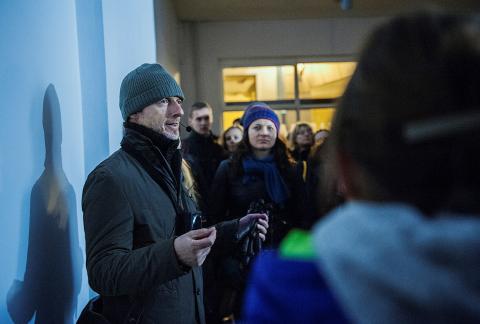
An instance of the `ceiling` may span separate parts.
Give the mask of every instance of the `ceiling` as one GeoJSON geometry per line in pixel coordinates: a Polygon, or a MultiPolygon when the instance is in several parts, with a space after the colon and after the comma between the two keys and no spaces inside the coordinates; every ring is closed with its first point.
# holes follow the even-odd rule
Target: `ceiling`
{"type": "Polygon", "coordinates": [[[181,21],[194,21],[198,22],[211,21],[256,20],[291,19],[305,19],[335,17],[361,17],[386,16],[401,12],[434,6],[451,11],[462,12],[480,11],[480,0],[434,0],[430,1],[414,0],[345,0],[353,2],[351,10],[343,11],[340,7],[340,0],[172,0],[178,17],[181,21]]]}

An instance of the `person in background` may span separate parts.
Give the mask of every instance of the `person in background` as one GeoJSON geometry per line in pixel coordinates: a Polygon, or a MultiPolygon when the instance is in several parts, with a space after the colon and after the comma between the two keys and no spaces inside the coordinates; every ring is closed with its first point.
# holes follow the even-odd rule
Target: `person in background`
{"type": "Polygon", "coordinates": [[[320,130],[316,132],[318,139],[312,147],[310,156],[307,162],[306,182],[307,202],[309,213],[309,220],[305,221],[308,225],[312,219],[318,219],[320,215],[325,215],[332,207],[337,205],[344,201],[344,196],[342,186],[335,170],[335,163],[330,152],[328,136],[330,132],[327,130],[320,130]]]}
{"type": "Polygon", "coordinates": [[[234,153],[242,139],[243,135],[243,128],[240,126],[231,126],[225,130],[222,136],[223,147],[225,151],[229,152],[230,155],[234,153]]]}
{"type": "Polygon", "coordinates": [[[302,264],[293,265],[294,259],[281,253],[269,259],[261,257],[254,269],[245,309],[245,323],[301,322],[297,314],[307,314],[317,322],[339,322],[344,319],[354,323],[480,323],[480,260],[478,256],[480,249],[480,91],[480,21],[478,16],[462,16],[440,13],[421,12],[396,18],[384,23],[371,34],[362,52],[355,71],[339,104],[334,120],[330,139],[333,157],[346,191],[347,202],[331,212],[314,227],[313,235],[304,240],[306,248],[302,258],[317,265],[317,285],[314,289],[288,279],[287,274],[278,279],[268,275],[290,263],[289,277],[304,278],[302,264]]]}
{"type": "Polygon", "coordinates": [[[301,122],[296,124],[290,136],[290,145],[291,149],[290,152],[293,158],[298,162],[302,161],[306,161],[309,159],[312,147],[314,144],[313,131],[310,125],[303,122],[301,122]]]}
{"type": "Polygon", "coordinates": [[[179,124],[182,114],[183,92],[171,75],[160,64],[143,64],[126,75],[122,82],[120,90],[120,109],[124,122],[124,134],[120,148],[95,168],[88,177],[84,186],[82,202],[86,247],[86,264],[90,287],[101,296],[92,299],[79,317],[78,323],[91,323],[94,313],[110,323],[205,323],[203,296],[202,265],[212,248],[229,254],[236,250],[241,233],[255,222],[261,238],[265,239],[268,217],[260,213],[247,215],[233,221],[202,228],[194,198],[193,183],[180,154],[179,124]]]}
{"type": "MultiPolygon", "coordinates": [[[[280,123],[278,118],[274,111],[264,104],[257,106],[253,105],[245,113],[242,119],[245,129],[242,141],[237,150],[230,159],[222,161],[215,176],[212,188],[212,196],[217,200],[209,213],[209,217],[216,222],[222,220],[229,220],[251,209],[252,205],[261,203],[269,209],[269,235],[266,241],[267,247],[277,246],[284,235],[297,224],[303,213],[304,188],[301,173],[289,156],[286,146],[277,136],[280,123]]],[[[217,290],[217,300],[229,303],[229,305],[220,305],[221,316],[228,317],[232,311],[235,317],[239,316],[246,273],[242,268],[239,261],[232,256],[217,260],[216,274],[217,290]]]]}
{"type": "Polygon", "coordinates": [[[245,107],[243,115],[240,117],[239,122],[240,125],[245,128],[244,123],[244,118],[250,109],[251,108],[256,106],[260,106],[269,107],[265,102],[256,101],[252,101],[245,107]]]}
{"type": "Polygon", "coordinates": [[[276,245],[284,234],[297,220],[295,216],[289,215],[287,211],[294,210],[302,203],[303,191],[301,176],[301,169],[291,158],[284,142],[278,140],[279,119],[273,110],[264,104],[256,106],[251,106],[242,118],[244,127],[243,138],[239,145],[237,150],[230,159],[222,161],[215,175],[212,187],[212,195],[218,202],[208,211],[213,221],[235,218],[235,215],[240,214],[249,209],[251,202],[263,199],[267,204],[271,203],[273,217],[278,219],[270,222],[269,241],[272,245],[276,245]],[[278,237],[271,237],[276,233],[278,237]]]}
{"type": "Polygon", "coordinates": [[[232,125],[233,126],[237,126],[235,127],[242,126],[241,123],[241,118],[237,118],[233,120],[232,125]]]}
{"type": "Polygon", "coordinates": [[[316,220],[318,220],[331,210],[345,201],[344,193],[344,189],[335,168],[335,162],[329,148],[329,141],[327,138],[322,144],[314,146],[312,155],[307,162],[307,168],[305,184],[306,188],[306,199],[307,213],[302,221],[301,227],[308,230],[316,220]]]}
{"type": "Polygon", "coordinates": [[[307,200],[306,198],[307,208],[307,214],[304,218],[302,228],[308,227],[312,219],[317,219],[319,215],[323,215],[334,206],[338,205],[343,199],[339,189],[338,181],[332,172],[331,163],[326,163],[327,161],[325,142],[330,131],[324,130],[319,130],[316,134],[318,141],[314,140],[313,130],[309,124],[301,122],[296,124],[291,134],[290,140],[292,149],[290,152],[297,162],[304,163],[304,172],[303,177],[305,181],[307,200]]]}
{"type": "Polygon", "coordinates": [[[329,290],[327,282],[320,276],[317,268],[311,235],[311,228],[320,219],[340,204],[338,188],[338,177],[332,170],[332,152],[328,149],[327,142],[317,147],[318,152],[315,169],[310,167],[308,175],[316,180],[315,186],[307,187],[307,212],[302,215],[301,222],[284,237],[277,249],[264,251],[254,262],[245,293],[243,315],[240,319],[241,323],[333,323],[338,324],[349,323],[335,297],[329,290]],[[319,174],[310,174],[314,172],[319,174]]]}
{"type": "Polygon", "coordinates": [[[320,145],[323,144],[323,143],[329,135],[330,133],[330,131],[326,129],[320,129],[316,131],[314,135],[314,141],[316,145],[320,145]]]}
{"type": "Polygon", "coordinates": [[[228,157],[228,154],[217,141],[218,137],[213,134],[211,130],[213,121],[213,112],[211,106],[205,102],[197,102],[192,105],[188,120],[192,130],[189,136],[182,141],[182,149],[183,157],[187,160],[191,167],[199,195],[199,207],[204,214],[208,209],[208,200],[209,192],[213,179],[215,173],[218,166],[222,160],[228,157]]]}

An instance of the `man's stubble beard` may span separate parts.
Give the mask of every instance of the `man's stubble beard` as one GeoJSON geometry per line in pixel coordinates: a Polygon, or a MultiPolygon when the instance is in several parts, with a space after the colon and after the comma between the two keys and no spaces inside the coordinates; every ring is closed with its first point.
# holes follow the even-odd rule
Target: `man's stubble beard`
{"type": "Polygon", "coordinates": [[[174,140],[180,139],[179,138],[179,132],[175,133],[175,134],[173,133],[164,131],[163,133],[160,133],[169,139],[174,140]]]}
{"type": "Polygon", "coordinates": [[[155,121],[151,123],[150,128],[156,132],[164,136],[169,139],[174,140],[180,139],[179,138],[179,131],[178,129],[175,133],[168,131],[166,127],[165,128],[166,120],[162,120],[164,121],[155,121]]]}

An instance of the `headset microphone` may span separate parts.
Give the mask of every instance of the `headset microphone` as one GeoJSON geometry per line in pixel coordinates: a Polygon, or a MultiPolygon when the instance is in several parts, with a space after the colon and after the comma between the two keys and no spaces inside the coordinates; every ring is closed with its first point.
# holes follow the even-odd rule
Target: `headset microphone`
{"type": "Polygon", "coordinates": [[[193,129],[189,126],[186,126],[180,122],[179,123],[180,125],[185,128],[186,132],[191,132],[192,130],[193,129]]]}

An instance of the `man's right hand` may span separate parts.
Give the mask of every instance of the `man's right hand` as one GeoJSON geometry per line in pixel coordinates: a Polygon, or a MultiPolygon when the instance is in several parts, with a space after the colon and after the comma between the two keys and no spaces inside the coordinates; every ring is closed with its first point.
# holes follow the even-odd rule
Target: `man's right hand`
{"type": "Polygon", "coordinates": [[[205,260],[216,238],[216,230],[214,226],[210,228],[204,228],[190,231],[178,237],[174,241],[174,248],[179,261],[183,264],[190,267],[201,266],[205,260]]]}

